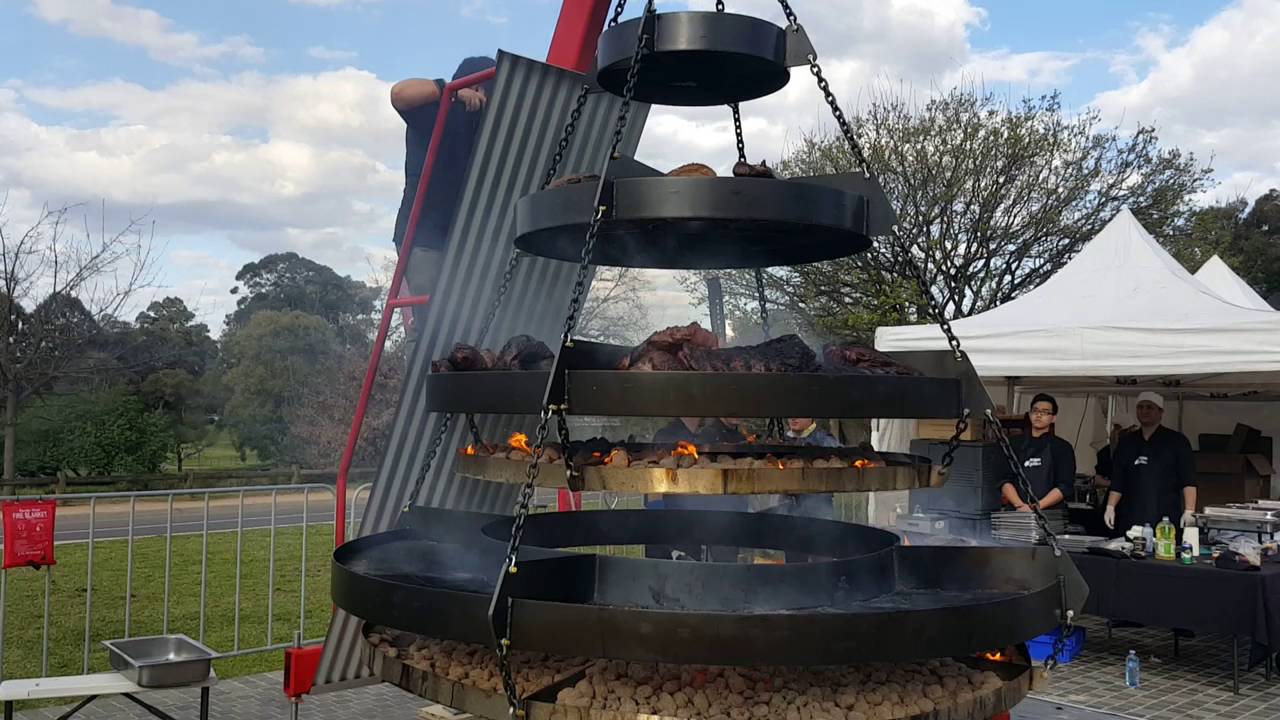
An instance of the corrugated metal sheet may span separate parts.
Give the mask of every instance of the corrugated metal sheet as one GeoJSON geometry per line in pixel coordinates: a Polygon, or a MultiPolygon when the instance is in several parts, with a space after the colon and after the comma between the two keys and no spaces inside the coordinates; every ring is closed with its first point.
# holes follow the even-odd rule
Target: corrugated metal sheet
{"type": "MultiPolygon", "coordinates": [[[[431,358],[444,356],[456,341],[475,341],[513,245],[516,199],[538,188],[582,81],[581,75],[507,53],[500,53],[495,86],[461,198],[458,219],[451,231],[441,288],[418,321],[426,321],[410,362],[390,442],[359,531],[362,535],[393,528],[442,415],[425,412],[423,383],[431,358]]],[[[497,345],[516,333],[529,333],[552,344],[560,335],[576,265],[528,257],[522,259],[487,342],[497,345]]],[[[454,450],[466,443],[466,422],[453,423],[418,500],[425,505],[464,510],[512,512],[517,487],[459,478],[453,474],[454,450]]],[[[561,168],[562,174],[596,172],[611,139],[619,100],[606,94],[591,95],[561,168]]],[[[330,626],[316,686],[350,681],[368,674],[359,661],[359,620],[339,611],[330,626]]],[[[533,429],[536,417],[490,416],[476,419],[485,437],[503,437],[518,427],[533,429]]],[[[647,106],[634,105],[622,151],[633,154],[647,114],[647,106]]]]}

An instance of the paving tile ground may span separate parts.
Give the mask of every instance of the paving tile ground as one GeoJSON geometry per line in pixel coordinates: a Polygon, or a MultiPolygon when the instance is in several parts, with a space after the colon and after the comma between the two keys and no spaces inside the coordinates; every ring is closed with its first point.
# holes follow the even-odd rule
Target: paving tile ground
{"type": "Polygon", "coordinates": [[[1050,686],[1032,697],[1145,720],[1280,719],[1280,675],[1273,673],[1269,682],[1261,665],[1247,671],[1248,641],[1240,640],[1240,694],[1232,694],[1232,639],[1213,635],[1181,640],[1179,657],[1174,657],[1172,634],[1167,630],[1139,628],[1114,629],[1109,641],[1103,620],[1086,617],[1082,623],[1089,633],[1081,656],[1054,672],[1050,686]],[[1124,663],[1129,649],[1137,651],[1141,660],[1141,687],[1132,690],[1124,685],[1124,663]]]}
{"type": "MultiPolygon", "coordinates": [[[[384,683],[320,694],[305,699],[300,710],[300,720],[418,720],[418,710],[431,703],[384,683]]],[[[273,672],[220,681],[211,691],[210,720],[273,720],[290,718],[289,707],[283,696],[281,673],[273,672]]],[[[145,693],[139,697],[179,720],[197,720],[199,713],[199,690],[168,690],[145,693]]],[[[145,710],[120,697],[101,697],[74,717],[86,720],[155,720],[145,710]]],[[[70,708],[65,706],[21,711],[15,715],[20,720],[52,720],[70,708]]]]}

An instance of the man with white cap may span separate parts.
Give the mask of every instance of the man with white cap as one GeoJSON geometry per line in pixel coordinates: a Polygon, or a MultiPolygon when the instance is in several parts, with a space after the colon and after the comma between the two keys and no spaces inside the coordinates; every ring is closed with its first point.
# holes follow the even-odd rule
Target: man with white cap
{"type": "Polygon", "coordinates": [[[1131,526],[1149,523],[1154,527],[1164,516],[1184,528],[1194,524],[1193,513],[1196,507],[1193,453],[1189,441],[1182,433],[1163,426],[1164,398],[1155,392],[1144,392],[1139,395],[1136,410],[1139,430],[1122,435],[1114,451],[1111,484],[1104,516],[1106,527],[1123,532],[1131,526]]]}

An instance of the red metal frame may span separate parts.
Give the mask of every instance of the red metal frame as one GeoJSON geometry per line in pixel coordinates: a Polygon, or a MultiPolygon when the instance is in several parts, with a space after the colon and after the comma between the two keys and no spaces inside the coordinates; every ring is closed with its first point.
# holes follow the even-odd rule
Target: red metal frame
{"type": "MultiPolygon", "coordinates": [[[[340,463],[336,482],[335,547],[345,543],[348,475],[395,309],[409,310],[412,306],[427,304],[429,296],[401,296],[402,282],[433,169],[452,102],[446,100],[457,90],[484,82],[495,76],[496,69],[492,68],[446,84],[423,169],[390,285],[391,291],[384,307],[350,430],[340,463]]],[[[610,4],[609,0],[564,0],[547,58],[549,64],[581,72],[588,71],[594,55],[596,40],[610,4]]]]}

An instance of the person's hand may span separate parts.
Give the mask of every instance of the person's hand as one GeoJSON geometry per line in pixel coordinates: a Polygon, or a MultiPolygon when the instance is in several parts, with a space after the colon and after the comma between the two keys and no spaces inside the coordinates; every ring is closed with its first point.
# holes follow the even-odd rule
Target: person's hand
{"type": "Polygon", "coordinates": [[[1115,527],[1116,517],[1115,508],[1109,504],[1105,509],[1103,517],[1105,525],[1110,529],[1114,529],[1115,527]]]}
{"type": "Polygon", "coordinates": [[[465,108],[468,112],[473,112],[479,110],[485,105],[486,99],[483,93],[471,88],[464,88],[457,91],[455,95],[456,99],[464,104],[465,108]]]}
{"type": "Polygon", "coordinates": [[[1032,507],[1028,504],[1024,503],[1015,507],[1016,512],[1032,512],[1032,507]]]}
{"type": "Polygon", "coordinates": [[[1180,525],[1182,528],[1195,527],[1196,525],[1195,519],[1193,511],[1188,509],[1183,512],[1180,525]]]}

